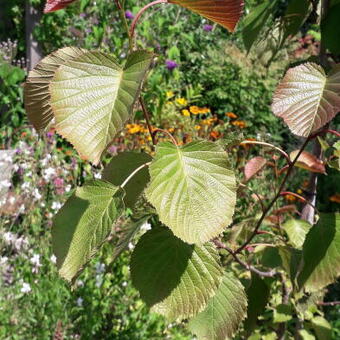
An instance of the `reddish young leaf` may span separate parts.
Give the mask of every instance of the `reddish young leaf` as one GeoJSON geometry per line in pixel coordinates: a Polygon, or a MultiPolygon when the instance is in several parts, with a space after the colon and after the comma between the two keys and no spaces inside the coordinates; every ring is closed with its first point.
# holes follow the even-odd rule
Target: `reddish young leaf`
{"type": "Polygon", "coordinates": [[[266,159],[260,156],[253,158],[247,162],[244,169],[245,177],[247,181],[251,179],[253,177],[261,170],[262,170],[265,165],[266,165],[267,161],[266,159]]]}
{"type": "Polygon", "coordinates": [[[62,9],[66,7],[73,2],[77,0],[47,0],[44,10],[44,13],[48,13],[56,11],[62,9]]]}
{"type": "Polygon", "coordinates": [[[217,23],[226,28],[230,31],[234,31],[235,28],[243,12],[244,2],[243,0],[169,0],[169,2],[179,5],[188,9],[212,21],[217,23]]]}
{"type": "MultiPolygon", "coordinates": [[[[322,161],[318,159],[313,155],[305,151],[299,156],[299,157],[296,163],[295,162],[295,166],[305,169],[311,172],[320,173],[326,173],[325,166],[322,161]]],[[[291,151],[290,156],[291,160],[293,160],[297,155],[299,151],[300,150],[296,150],[292,152],[291,151]]]]}

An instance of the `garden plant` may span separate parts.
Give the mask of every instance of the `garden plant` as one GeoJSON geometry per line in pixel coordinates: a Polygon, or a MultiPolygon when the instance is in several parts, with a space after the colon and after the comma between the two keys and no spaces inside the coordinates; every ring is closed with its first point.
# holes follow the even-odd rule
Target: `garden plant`
{"type": "MultiPolygon", "coordinates": [[[[106,242],[117,236],[112,251],[113,260],[117,260],[137,236],[138,241],[131,255],[130,266],[131,281],[148,307],[174,322],[183,320],[190,332],[199,339],[222,340],[229,338],[276,339],[331,339],[332,330],[322,311],[322,306],[338,301],[325,301],[326,287],[335,282],[340,274],[340,217],[337,205],[331,212],[318,204],[317,180],[328,171],[340,171],[340,150],[339,133],[332,126],[340,109],[340,43],[336,35],[340,18],[340,0],[290,0],[284,11],[280,11],[281,1],[261,1],[245,14],[243,0],[157,0],[147,4],[135,15],[126,11],[124,0],[114,0],[122,21],[110,24],[120,29],[126,38],[125,60],[119,60],[109,51],[93,50],[77,47],[62,47],[41,60],[28,75],[24,88],[25,108],[31,123],[40,134],[53,129],[71,144],[83,160],[92,164],[91,170],[102,175],[98,178],[79,183],[53,219],[52,232],[53,251],[60,276],[76,288],[76,282],[86,266],[106,242]],[[316,31],[321,32],[321,42],[316,54],[306,60],[299,59],[283,73],[272,99],[273,122],[281,118],[300,143],[299,149],[289,152],[267,141],[248,138],[241,133],[244,124],[232,111],[225,114],[239,129],[237,134],[226,129],[208,130],[218,120],[208,108],[190,104],[184,97],[175,100],[185,118],[200,114],[205,117],[203,125],[194,124],[192,137],[178,139],[176,128],[161,115],[173,93],[155,103],[151,96],[143,93],[143,87],[156,87],[157,79],[150,73],[159,66],[155,45],[141,49],[142,42],[138,38],[138,27],[143,24],[143,18],[152,6],[182,6],[233,33],[243,14],[245,17],[239,26],[247,53],[266,42],[275,45],[264,63],[267,68],[300,31],[307,20],[312,20],[316,31]],[[137,132],[145,134],[148,145],[119,153],[108,160],[115,138],[123,138],[127,130],[136,139],[137,132]],[[292,192],[287,188],[297,171],[307,171],[310,175],[300,192],[292,192]],[[138,108],[145,123],[145,129],[133,122],[138,108]],[[245,157],[251,157],[245,161],[242,177],[236,171],[245,157]],[[150,222],[150,229],[139,237],[140,228],[150,222]],[[159,126],[149,112],[157,110],[159,126]],[[284,199],[293,201],[299,204],[283,204],[284,199]],[[274,16],[276,24],[268,24],[268,19],[274,16]],[[272,314],[263,313],[268,304],[272,314]],[[255,156],[248,150],[262,150],[255,156]],[[268,194],[257,191],[266,186],[268,194]],[[262,184],[257,184],[262,173],[262,184]]],[[[77,0],[47,0],[44,15],[77,4],[77,0]]],[[[167,69],[176,72],[177,63],[170,58],[166,63],[167,69]]],[[[195,98],[195,89],[187,88],[188,97],[195,98]]]]}

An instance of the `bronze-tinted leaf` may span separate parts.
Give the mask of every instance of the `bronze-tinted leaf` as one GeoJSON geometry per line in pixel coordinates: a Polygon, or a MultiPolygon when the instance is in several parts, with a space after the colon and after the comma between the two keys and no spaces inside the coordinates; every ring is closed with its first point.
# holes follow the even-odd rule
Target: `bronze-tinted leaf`
{"type": "Polygon", "coordinates": [[[56,11],[62,9],[66,7],[73,2],[77,0],[47,0],[44,10],[44,13],[48,13],[56,11]]]}
{"type": "Polygon", "coordinates": [[[318,130],[335,117],[340,110],[340,68],[335,68],[327,77],[321,66],[313,63],[306,63],[293,68],[289,69],[277,88],[276,92],[273,99],[272,109],[274,114],[284,119],[285,122],[293,133],[299,136],[307,137],[313,132],[318,130]]]}
{"type": "Polygon", "coordinates": [[[245,177],[247,181],[251,179],[253,177],[260,171],[261,171],[266,164],[267,163],[266,159],[260,156],[250,159],[246,164],[244,170],[245,177]]]}
{"type": "MultiPolygon", "coordinates": [[[[303,152],[302,152],[297,161],[295,164],[295,166],[305,169],[312,172],[319,173],[326,173],[325,166],[322,161],[318,159],[313,155],[305,151],[303,152]]],[[[300,150],[296,150],[292,152],[291,151],[290,156],[291,160],[295,159],[299,151],[300,150]]]]}
{"type": "Polygon", "coordinates": [[[212,21],[217,23],[226,28],[230,31],[234,31],[235,28],[243,12],[244,0],[169,0],[169,2],[179,5],[188,9],[212,21]]]}

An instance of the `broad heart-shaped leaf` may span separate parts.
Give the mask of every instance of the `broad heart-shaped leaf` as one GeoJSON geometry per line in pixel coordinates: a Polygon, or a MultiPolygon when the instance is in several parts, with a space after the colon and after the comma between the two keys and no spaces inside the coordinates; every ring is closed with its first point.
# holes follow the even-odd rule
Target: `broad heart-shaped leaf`
{"type": "Polygon", "coordinates": [[[120,66],[113,56],[96,51],[92,52],[88,51],[58,68],[50,85],[51,97],[51,104],[56,121],[56,131],[73,144],[82,157],[91,161],[95,164],[99,163],[101,155],[111,142],[117,133],[123,128],[126,121],[131,117],[132,111],[146,73],[150,66],[153,54],[145,51],[136,51],[129,55],[124,67],[120,66]]]}
{"type": "Polygon", "coordinates": [[[277,88],[273,100],[272,109],[274,114],[282,118],[288,126],[291,131],[298,136],[307,137],[333,119],[340,109],[340,70],[335,70],[327,76],[321,66],[313,63],[306,63],[289,69],[277,88]]]}
{"type": "MultiPolygon", "coordinates": [[[[119,187],[131,173],[139,167],[151,161],[152,157],[146,153],[128,152],[123,152],[112,158],[110,162],[105,168],[102,175],[102,179],[107,181],[119,187]]],[[[141,193],[145,188],[150,179],[148,169],[145,167],[136,173],[124,187],[126,194],[124,198],[125,206],[132,209],[141,193]]]]}
{"type": "Polygon", "coordinates": [[[206,308],[189,322],[189,328],[193,333],[197,335],[198,340],[224,340],[232,336],[237,330],[240,324],[246,315],[247,304],[247,300],[244,288],[238,279],[231,273],[225,273],[216,294],[210,299],[206,308]]]}
{"type": "Polygon", "coordinates": [[[188,243],[204,243],[220,234],[231,222],[236,200],[236,183],[234,174],[228,167],[227,156],[221,147],[212,142],[204,141],[196,141],[180,147],[168,142],[158,144],[155,157],[149,168],[151,181],[146,191],[146,196],[149,201],[156,209],[161,221],[169,227],[175,235],[188,243]]]}
{"type": "Polygon", "coordinates": [[[246,164],[244,170],[245,178],[247,181],[249,180],[262,170],[265,165],[266,165],[267,161],[266,159],[260,156],[258,156],[249,160],[246,164]]]}
{"type": "Polygon", "coordinates": [[[305,287],[307,291],[315,291],[320,289],[335,281],[340,274],[340,213],[328,214],[321,214],[318,222],[310,231],[307,235],[303,248],[303,268],[298,278],[298,283],[300,288],[305,287]]]}
{"type": "Polygon", "coordinates": [[[45,3],[44,13],[48,13],[56,11],[64,8],[76,0],[47,0],[46,5],[45,3]]]}
{"type": "Polygon", "coordinates": [[[57,265],[59,269],[59,274],[68,281],[70,281],[77,276],[84,266],[93,256],[109,235],[115,222],[124,211],[124,205],[123,200],[124,190],[107,182],[99,180],[86,182],[83,187],[78,187],[57,214],[54,219],[52,231],[52,240],[54,253],[57,258],[57,265]]]}
{"type": "Polygon", "coordinates": [[[257,39],[261,31],[265,26],[266,23],[271,16],[278,2],[277,0],[265,0],[256,7],[244,18],[243,22],[242,35],[245,47],[248,52],[249,52],[252,46],[257,39]]]}
{"type": "Polygon", "coordinates": [[[144,234],[136,246],[132,255],[131,262],[131,274],[133,283],[140,293],[142,299],[155,311],[164,315],[170,319],[188,318],[197,314],[205,307],[210,297],[214,295],[222,279],[223,273],[222,269],[219,263],[219,254],[211,243],[200,246],[188,244],[175,237],[169,229],[164,227],[157,227],[144,234]]]}
{"type": "MultiPolygon", "coordinates": [[[[303,151],[300,155],[296,163],[295,164],[296,167],[298,167],[302,168],[311,172],[320,173],[326,173],[325,165],[324,165],[322,161],[317,158],[312,154],[309,153],[305,151],[303,151]]],[[[293,160],[295,159],[299,152],[299,150],[295,150],[290,153],[290,159],[293,160]]]]}
{"type": "Polygon", "coordinates": [[[284,223],[283,228],[286,232],[288,236],[291,245],[296,248],[299,249],[301,248],[305,240],[307,234],[311,227],[311,226],[308,222],[304,220],[291,219],[284,223]]]}
{"type": "Polygon", "coordinates": [[[226,28],[230,31],[234,31],[235,28],[242,14],[244,5],[244,0],[169,0],[169,2],[179,5],[188,9],[212,21],[217,23],[226,28]]]}
{"type": "Polygon", "coordinates": [[[29,120],[38,131],[42,131],[47,127],[54,117],[50,103],[50,96],[49,85],[58,67],[68,61],[80,56],[85,51],[74,47],[66,47],[56,51],[42,59],[28,75],[24,88],[24,96],[25,108],[27,112],[29,120]]]}

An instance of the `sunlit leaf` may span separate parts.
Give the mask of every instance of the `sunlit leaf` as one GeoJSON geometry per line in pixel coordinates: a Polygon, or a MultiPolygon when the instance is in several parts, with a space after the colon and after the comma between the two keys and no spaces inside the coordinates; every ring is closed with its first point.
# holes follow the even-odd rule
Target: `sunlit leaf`
{"type": "Polygon", "coordinates": [[[213,340],[224,340],[227,338],[232,337],[237,330],[240,324],[246,315],[247,300],[244,288],[238,279],[231,273],[225,273],[216,294],[210,299],[205,309],[191,320],[190,321],[188,327],[197,336],[198,340],[202,340],[206,339],[213,340]]]}
{"type": "MultiPolygon", "coordinates": [[[[131,173],[139,167],[151,161],[152,157],[146,153],[128,152],[123,152],[112,158],[110,162],[105,168],[102,175],[102,179],[107,181],[116,186],[120,186],[131,173]]],[[[132,209],[141,193],[145,188],[150,179],[149,173],[147,167],[145,167],[137,172],[124,187],[126,194],[124,198],[125,206],[132,209]]]]}
{"type": "Polygon", "coordinates": [[[317,339],[324,340],[331,340],[332,338],[332,327],[328,321],[324,318],[320,316],[316,316],[312,318],[311,322],[312,326],[311,326],[314,330],[317,336],[317,339]]]}
{"type": "Polygon", "coordinates": [[[283,79],[278,86],[273,99],[272,109],[274,114],[284,119],[285,122],[293,133],[299,136],[306,137],[322,127],[332,119],[337,114],[340,109],[340,71],[335,70],[327,76],[321,66],[313,63],[306,63],[289,69],[283,79]]]}
{"type": "Polygon", "coordinates": [[[98,164],[103,151],[108,147],[117,133],[123,128],[125,123],[131,116],[134,104],[139,94],[142,82],[151,62],[153,54],[143,51],[132,52],[128,57],[124,67],[120,66],[113,56],[96,51],[94,52],[86,51],[79,57],[67,62],[58,68],[50,85],[51,97],[51,104],[56,121],[56,131],[71,142],[83,158],[98,164]]]}
{"type": "Polygon", "coordinates": [[[302,329],[298,331],[298,333],[302,340],[315,340],[315,336],[306,330],[306,329],[302,329]]]}
{"type": "Polygon", "coordinates": [[[217,23],[226,28],[230,31],[234,31],[235,28],[242,14],[244,4],[243,0],[169,0],[170,4],[171,3],[177,4],[190,10],[212,21],[217,23]]]}
{"type": "Polygon", "coordinates": [[[286,322],[292,319],[292,315],[293,313],[292,308],[290,305],[284,304],[280,304],[274,309],[273,322],[275,323],[279,323],[286,322]]]}
{"type": "Polygon", "coordinates": [[[268,161],[264,158],[260,156],[258,156],[249,160],[246,164],[244,169],[245,179],[248,181],[263,169],[267,162],[268,161]]]}
{"type": "Polygon", "coordinates": [[[208,243],[202,246],[190,245],[175,237],[169,229],[164,227],[159,227],[147,232],[142,236],[135,249],[132,255],[131,264],[131,274],[133,283],[140,293],[141,297],[153,310],[166,316],[171,319],[183,318],[187,318],[197,314],[205,307],[210,297],[214,295],[222,279],[223,272],[220,266],[218,253],[215,249],[212,244],[208,243]]]}
{"type": "Polygon", "coordinates": [[[304,220],[291,219],[289,220],[283,224],[283,228],[286,232],[288,236],[291,245],[297,249],[301,248],[305,240],[307,234],[311,227],[311,226],[308,222],[304,220]]]}
{"type": "Polygon", "coordinates": [[[29,120],[38,131],[42,131],[47,127],[54,117],[50,103],[50,96],[49,87],[56,70],[67,61],[78,57],[85,51],[78,48],[72,47],[66,47],[56,51],[44,58],[37,64],[33,70],[29,72],[24,89],[25,108],[27,112],[29,120]]]}
{"type": "MultiPolygon", "coordinates": [[[[320,173],[325,173],[326,171],[325,166],[322,161],[317,158],[312,154],[309,153],[305,151],[303,151],[300,155],[296,163],[295,162],[295,166],[302,168],[311,172],[320,173]]],[[[293,160],[295,159],[299,152],[299,150],[296,150],[290,153],[290,159],[293,160]]]]}
{"type": "Polygon", "coordinates": [[[340,274],[340,213],[336,213],[332,214],[321,214],[320,219],[316,225],[312,227],[306,238],[303,248],[303,268],[298,278],[298,283],[300,288],[305,287],[307,291],[315,291],[322,288],[335,281],[340,274]]]}
{"type": "Polygon", "coordinates": [[[158,144],[154,161],[150,164],[150,171],[151,181],[146,190],[146,196],[149,201],[156,209],[162,222],[168,226],[176,236],[189,243],[203,243],[220,234],[231,222],[236,200],[236,185],[234,173],[229,168],[226,154],[221,147],[214,143],[206,141],[199,141],[190,143],[181,147],[168,142],[158,144]]]}
{"type": "Polygon", "coordinates": [[[70,281],[77,276],[84,266],[93,256],[109,235],[115,222],[124,211],[124,205],[123,200],[124,190],[109,183],[104,181],[97,180],[86,182],[83,187],[78,187],[74,193],[60,210],[55,217],[52,230],[52,235],[53,251],[57,258],[57,265],[61,276],[67,280],[70,281]]]}
{"type": "Polygon", "coordinates": [[[46,5],[45,3],[44,13],[46,13],[53,12],[66,7],[73,2],[77,0],[47,0],[46,5]]]}

